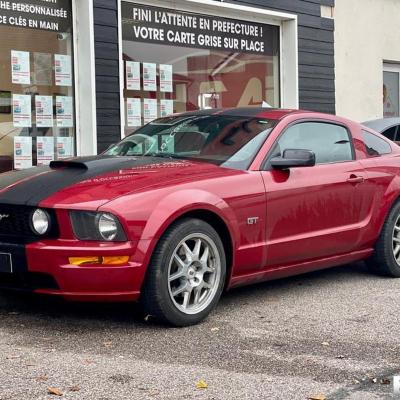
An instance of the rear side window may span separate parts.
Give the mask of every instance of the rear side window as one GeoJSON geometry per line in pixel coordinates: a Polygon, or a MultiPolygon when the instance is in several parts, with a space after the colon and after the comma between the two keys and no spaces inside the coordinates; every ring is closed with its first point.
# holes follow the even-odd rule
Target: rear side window
{"type": "Polygon", "coordinates": [[[378,156],[391,153],[392,149],[388,142],[371,133],[364,131],[363,130],[363,135],[364,141],[366,148],[367,154],[371,156],[378,156]]]}

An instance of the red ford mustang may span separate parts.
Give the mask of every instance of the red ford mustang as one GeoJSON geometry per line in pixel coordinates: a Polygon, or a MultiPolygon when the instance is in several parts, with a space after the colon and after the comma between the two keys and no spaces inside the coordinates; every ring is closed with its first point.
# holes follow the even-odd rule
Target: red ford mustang
{"type": "Polygon", "coordinates": [[[186,113],[156,120],[127,137],[100,156],[53,162],[48,166],[0,175],[0,286],[62,296],[70,300],[121,301],[141,300],[145,312],[176,326],[194,324],[205,318],[216,305],[223,290],[244,284],[292,275],[365,259],[375,272],[395,277],[400,277],[400,147],[366,127],[341,118],[312,112],[247,108],[231,110],[211,110],[186,113]]]}

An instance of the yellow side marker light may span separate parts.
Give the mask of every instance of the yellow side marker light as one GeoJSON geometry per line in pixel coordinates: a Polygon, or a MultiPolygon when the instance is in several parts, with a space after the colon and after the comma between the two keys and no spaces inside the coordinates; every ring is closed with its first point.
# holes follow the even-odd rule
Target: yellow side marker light
{"type": "Polygon", "coordinates": [[[100,265],[122,265],[128,263],[130,256],[104,256],[106,257],[98,256],[84,256],[82,257],[69,257],[69,262],[71,265],[75,265],[79,266],[91,264],[100,265]]]}

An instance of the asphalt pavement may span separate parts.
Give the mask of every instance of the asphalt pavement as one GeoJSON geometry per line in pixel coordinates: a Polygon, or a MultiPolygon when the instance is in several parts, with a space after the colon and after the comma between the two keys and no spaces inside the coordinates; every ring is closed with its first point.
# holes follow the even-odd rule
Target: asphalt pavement
{"type": "Polygon", "coordinates": [[[184,329],[168,328],[142,319],[131,304],[74,304],[51,298],[0,292],[0,400],[54,399],[58,398],[84,400],[179,399],[324,399],[389,399],[394,397],[391,384],[393,375],[400,375],[400,280],[378,277],[369,274],[361,263],[242,288],[226,293],[214,313],[202,324],[184,329]]]}

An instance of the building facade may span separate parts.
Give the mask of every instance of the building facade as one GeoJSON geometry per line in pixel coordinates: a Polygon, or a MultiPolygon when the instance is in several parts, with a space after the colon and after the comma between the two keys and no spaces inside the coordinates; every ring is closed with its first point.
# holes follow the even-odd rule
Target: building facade
{"type": "Polygon", "coordinates": [[[335,89],[335,37],[334,0],[246,0],[242,1],[186,0],[44,0],[2,1],[0,7],[0,166],[2,171],[46,164],[52,160],[78,155],[90,155],[102,151],[125,135],[157,117],[194,109],[245,106],[266,106],[310,109],[334,114],[338,106],[335,89]]]}
{"type": "Polygon", "coordinates": [[[335,13],[335,39],[336,99],[337,114],[359,121],[365,121],[385,117],[399,117],[400,71],[400,31],[391,28],[399,26],[400,20],[400,2],[396,0],[336,0],[335,13]]]}

